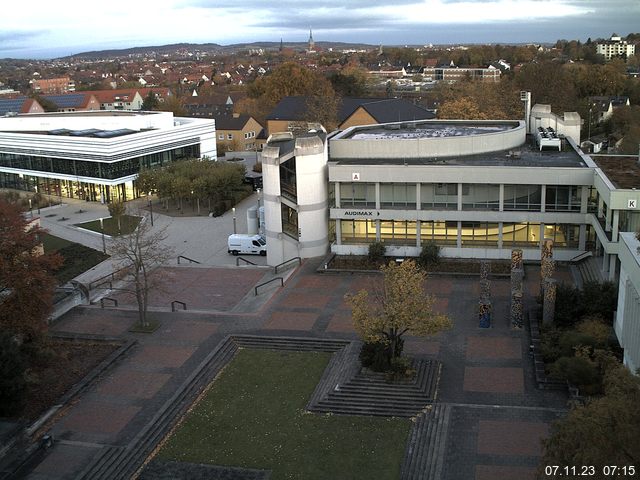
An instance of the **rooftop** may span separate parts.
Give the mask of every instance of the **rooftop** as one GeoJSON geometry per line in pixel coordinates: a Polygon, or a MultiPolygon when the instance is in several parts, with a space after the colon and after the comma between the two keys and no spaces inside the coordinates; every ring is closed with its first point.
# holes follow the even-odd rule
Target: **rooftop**
{"type": "Polygon", "coordinates": [[[384,140],[392,138],[399,139],[430,138],[436,138],[466,136],[477,135],[504,131],[518,127],[518,122],[501,122],[493,124],[489,124],[475,125],[471,123],[452,124],[452,123],[411,123],[397,124],[377,125],[371,128],[366,127],[354,129],[352,133],[343,137],[358,140],[384,140]]]}
{"type": "Polygon", "coordinates": [[[602,170],[610,181],[619,189],[631,189],[640,188],[640,162],[638,156],[605,156],[591,155],[591,157],[602,170]]]}

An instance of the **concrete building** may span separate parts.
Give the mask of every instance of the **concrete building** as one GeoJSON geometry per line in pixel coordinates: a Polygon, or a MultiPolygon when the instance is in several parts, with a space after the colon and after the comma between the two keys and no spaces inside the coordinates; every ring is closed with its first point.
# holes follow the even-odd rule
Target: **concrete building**
{"type": "Polygon", "coordinates": [[[40,79],[34,79],[29,82],[34,93],[41,94],[62,94],[75,91],[75,82],[69,77],[58,77],[60,78],[40,79]]]}
{"type": "Polygon", "coordinates": [[[620,36],[616,36],[614,35],[608,40],[602,42],[598,42],[596,46],[596,53],[604,56],[605,60],[608,61],[615,57],[627,57],[635,55],[635,45],[629,43],[625,40],[622,40],[620,36]]]}
{"type": "Polygon", "coordinates": [[[0,118],[0,187],[32,191],[65,197],[107,202],[113,199],[129,200],[140,195],[135,180],[141,168],[150,168],[181,159],[208,157],[216,159],[216,142],[215,122],[209,120],[173,117],[171,112],[128,112],[97,111],[31,114],[0,118]]]}
{"type": "Polygon", "coordinates": [[[620,233],[619,252],[621,266],[618,290],[618,305],[614,325],[614,329],[620,345],[624,350],[624,364],[633,372],[637,372],[640,367],[640,252],[640,243],[632,232],[620,233]]]}

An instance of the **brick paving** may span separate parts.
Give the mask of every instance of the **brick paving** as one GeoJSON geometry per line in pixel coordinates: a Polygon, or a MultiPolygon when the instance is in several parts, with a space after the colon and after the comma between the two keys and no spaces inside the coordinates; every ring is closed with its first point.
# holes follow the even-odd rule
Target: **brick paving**
{"type": "MultiPolygon", "coordinates": [[[[57,421],[52,430],[58,441],[48,456],[32,473],[30,479],[47,480],[75,477],[53,467],[53,460],[74,455],[67,442],[94,442],[105,445],[126,446],[173,394],[193,370],[228,334],[245,332],[354,339],[350,311],[344,300],[345,294],[379,283],[382,276],[370,274],[319,274],[314,271],[321,260],[306,261],[288,280],[284,288],[276,289],[272,300],[245,314],[223,313],[236,307],[263,277],[264,270],[216,268],[172,268],[172,292],[161,295],[161,300],[189,298],[189,308],[204,311],[200,313],[189,312],[152,312],[162,325],[153,334],[133,334],[127,331],[136,321],[136,311],[80,307],[67,314],[54,326],[54,330],[135,338],[140,343],[57,421]]],[[[436,309],[447,313],[454,320],[454,328],[431,339],[406,337],[405,351],[418,357],[440,360],[443,365],[437,401],[451,406],[441,480],[532,478],[540,453],[540,438],[547,436],[550,423],[561,415],[567,400],[562,393],[536,390],[527,350],[528,340],[526,331],[511,331],[508,317],[509,278],[492,279],[493,322],[490,329],[478,329],[477,310],[479,277],[432,276],[426,281],[426,290],[436,296],[436,309]]],[[[527,267],[525,280],[526,304],[531,304],[539,286],[539,269],[527,267]]],[[[79,469],[94,446],[81,449],[69,464],[79,469]]]]}

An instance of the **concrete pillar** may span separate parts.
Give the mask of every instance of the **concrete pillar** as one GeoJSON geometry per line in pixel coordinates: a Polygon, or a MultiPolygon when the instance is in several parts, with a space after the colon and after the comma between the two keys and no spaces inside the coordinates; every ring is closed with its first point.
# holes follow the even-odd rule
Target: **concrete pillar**
{"type": "Polygon", "coordinates": [[[504,184],[500,184],[499,187],[499,210],[500,212],[504,211],[504,184]]]}
{"type": "Polygon", "coordinates": [[[617,262],[617,255],[610,255],[608,280],[610,281],[614,281],[616,276],[617,262]]]}
{"type": "Polygon", "coordinates": [[[603,198],[599,195],[598,196],[598,207],[597,214],[598,218],[602,218],[604,214],[604,202],[603,198]]]}
{"type": "Polygon", "coordinates": [[[418,183],[416,185],[416,210],[421,210],[421,185],[422,184],[418,183]]]}
{"type": "Polygon", "coordinates": [[[541,185],[541,212],[545,212],[546,206],[546,185],[541,185]]]}
{"type": "Polygon", "coordinates": [[[335,182],[334,186],[335,204],[336,208],[341,208],[341,186],[340,182],[335,182]]]}
{"type": "MultiPolygon", "coordinates": [[[[461,231],[461,221],[458,221],[457,224],[457,248],[462,248],[461,231]]],[[[446,221],[445,224],[446,226],[446,221]]]]}
{"type": "Polygon", "coordinates": [[[379,242],[381,241],[381,225],[380,220],[375,220],[376,230],[376,241],[379,242]]]}
{"type": "Polygon", "coordinates": [[[416,247],[420,248],[421,244],[421,222],[419,219],[416,223],[416,247]]]}
{"type": "Polygon", "coordinates": [[[602,261],[602,265],[601,269],[603,273],[606,273],[608,271],[609,263],[609,254],[605,253],[603,253],[602,261]]]}
{"type": "MultiPolygon", "coordinates": [[[[375,196],[376,208],[378,211],[381,207],[380,190],[380,183],[375,183],[375,196]]],[[[379,232],[379,227],[378,230],[379,232]]]]}
{"type": "Polygon", "coordinates": [[[587,186],[582,186],[581,189],[581,202],[580,213],[585,214],[588,212],[588,205],[589,187],[587,186]]]}
{"type": "Polygon", "coordinates": [[[543,298],[543,324],[548,324],[553,323],[555,311],[556,295],[557,285],[556,280],[552,279],[548,279],[545,283],[543,298]]]}
{"type": "Polygon", "coordinates": [[[336,243],[337,245],[341,245],[341,235],[342,237],[341,230],[341,221],[340,219],[336,219],[334,220],[329,220],[331,221],[335,221],[335,227],[336,243]]]}
{"type": "Polygon", "coordinates": [[[579,250],[583,251],[586,250],[586,238],[587,232],[585,223],[579,226],[579,250]]]}
{"type": "Polygon", "coordinates": [[[605,231],[607,231],[607,232],[611,231],[612,216],[612,212],[611,208],[608,208],[606,213],[605,222],[605,231]]]}
{"type": "Polygon", "coordinates": [[[613,212],[612,225],[612,240],[613,242],[617,242],[618,238],[619,225],[619,221],[620,211],[618,210],[614,210],[613,212]]]}
{"type": "Polygon", "coordinates": [[[458,183],[457,190],[457,210],[460,211],[462,210],[462,183],[458,183]]]}
{"type": "Polygon", "coordinates": [[[498,248],[501,249],[503,248],[503,222],[499,222],[498,225],[498,248]]]}

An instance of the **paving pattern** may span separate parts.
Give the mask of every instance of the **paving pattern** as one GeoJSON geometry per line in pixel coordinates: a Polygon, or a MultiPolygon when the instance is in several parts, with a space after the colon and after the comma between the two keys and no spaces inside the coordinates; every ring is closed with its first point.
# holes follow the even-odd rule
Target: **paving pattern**
{"type": "MultiPolygon", "coordinates": [[[[56,441],[48,456],[34,468],[28,478],[44,480],[75,478],[99,456],[118,459],[172,400],[177,392],[226,336],[234,333],[350,340],[356,340],[344,295],[380,282],[380,276],[369,274],[319,274],[314,271],[319,261],[311,260],[304,263],[271,298],[250,311],[239,308],[251,300],[253,287],[264,276],[264,269],[180,267],[171,269],[170,292],[158,296],[154,318],[160,321],[160,328],[151,334],[132,333],[127,330],[136,322],[136,311],[127,309],[101,309],[97,307],[78,307],[59,320],[54,327],[55,331],[134,338],[139,342],[124,359],[115,364],[103,378],[63,413],[51,429],[56,441]],[[166,298],[187,299],[191,311],[170,313],[166,305],[166,298]]],[[[404,351],[424,360],[436,360],[442,364],[436,403],[438,407],[438,427],[428,434],[429,420],[424,420],[424,432],[415,431],[415,439],[424,438],[422,445],[430,445],[434,434],[439,448],[423,446],[427,463],[414,462],[411,477],[408,469],[404,478],[424,478],[445,480],[532,478],[540,456],[540,440],[548,435],[550,423],[564,413],[567,396],[558,392],[537,390],[534,380],[526,331],[511,331],[508,318],[509,280],[491,278],[493,312],[491,329],[478,329],[477,309],[479,290],[477,277],[435,276],[427,280],[427,290],[436,297],[436,308],[447,313],[454,321],[454,329],[429,339],[407,337],[404,351]],[[429,471],[420,472],[428,464],[429,471]]],[[[527,267],[525,285],[529,305],[539,290],[539,269],[527,267]]]]}

